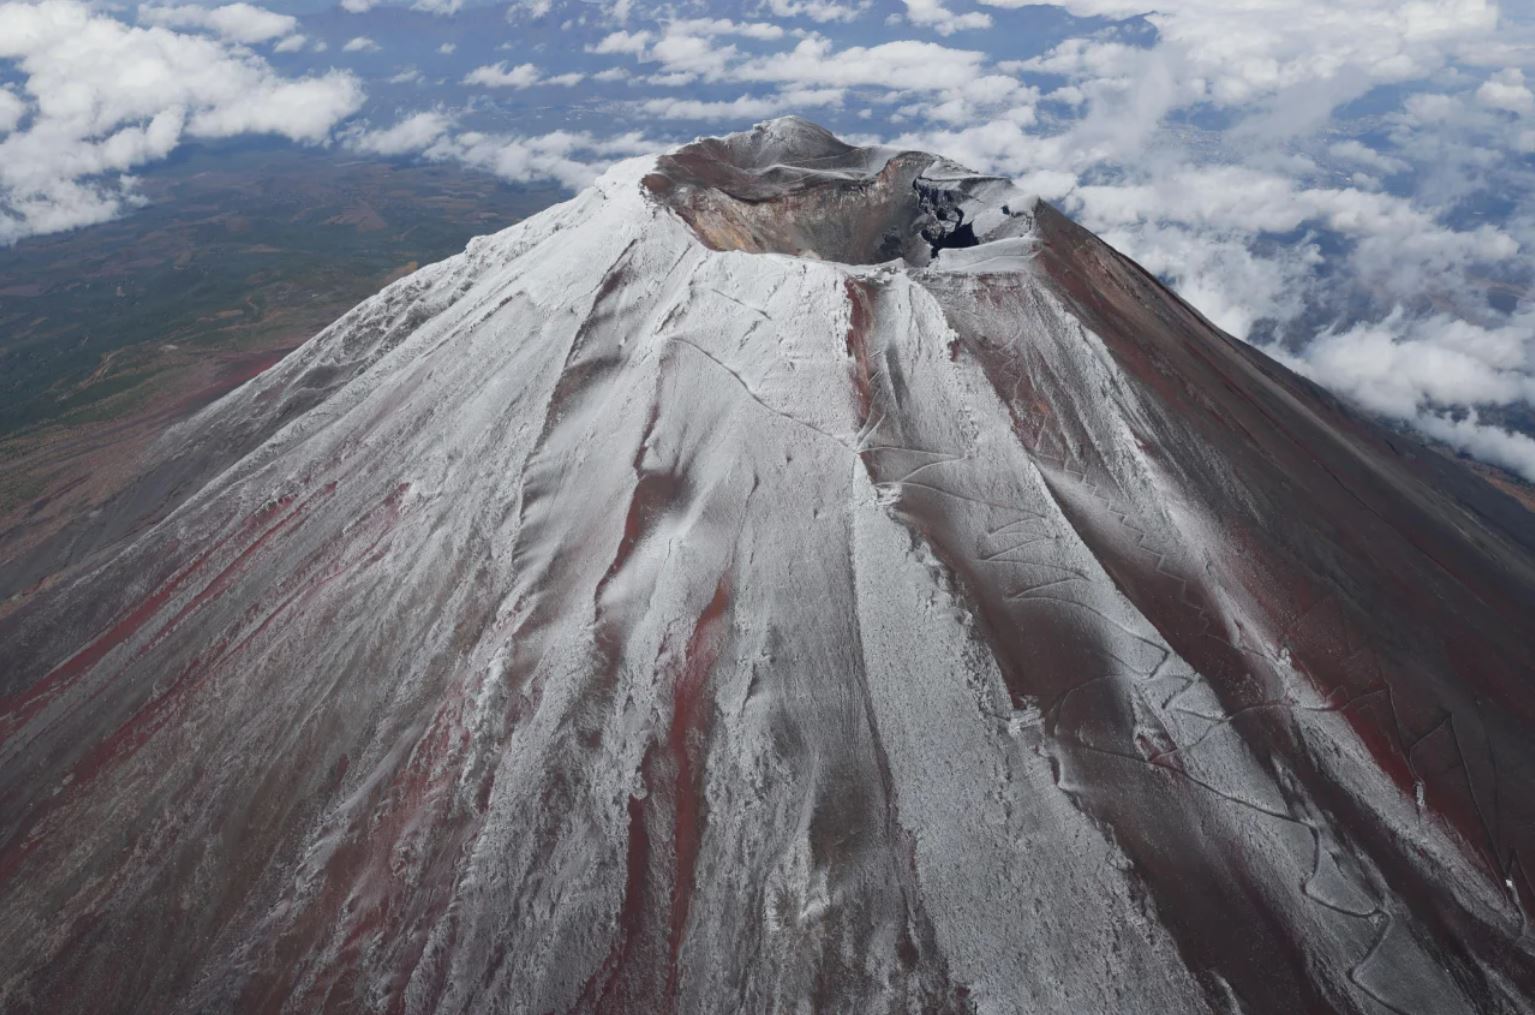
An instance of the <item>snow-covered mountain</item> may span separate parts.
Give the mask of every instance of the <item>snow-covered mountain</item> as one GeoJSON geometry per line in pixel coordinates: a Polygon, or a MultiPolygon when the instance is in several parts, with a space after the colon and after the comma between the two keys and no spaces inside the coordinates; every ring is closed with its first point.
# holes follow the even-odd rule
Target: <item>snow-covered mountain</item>
{"type": "Polygon", "coordinates": [[[1028,194],[921,153],[852,148],[798,119],[617,166],[587,192],[388,287],[282,362],[168,435],[151,470],[109,511],[6,565],[0,638],[0,1009],[89,1011],[1526,1012],[1535,1007],[1529,856],[1535,861],[1535,529],[1527,511],[1441,455],[1402,441],[1210,325],[1138,267],[1028,194]]]}

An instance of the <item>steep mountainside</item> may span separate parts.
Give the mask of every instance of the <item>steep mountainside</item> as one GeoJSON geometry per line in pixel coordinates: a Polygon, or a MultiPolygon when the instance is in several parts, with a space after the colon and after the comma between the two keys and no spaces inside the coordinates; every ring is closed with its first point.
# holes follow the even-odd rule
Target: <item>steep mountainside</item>
{"type": "Polygon", "coordinates": [[[20,598],[0,634],[0,1007],[10,1010],[1301,1012],[1522,1012],[1534,1010],[1535,712],[1535,527],[1528,512],[1452,462],[1404,443],[1210,325],[1144,272],[1043,203],[925,154],[854,148],[789,118],[616,168],[584,194],[395,284],[166,438],[151,470],[100,519],[47,544],[5,578],[20,598]]]}

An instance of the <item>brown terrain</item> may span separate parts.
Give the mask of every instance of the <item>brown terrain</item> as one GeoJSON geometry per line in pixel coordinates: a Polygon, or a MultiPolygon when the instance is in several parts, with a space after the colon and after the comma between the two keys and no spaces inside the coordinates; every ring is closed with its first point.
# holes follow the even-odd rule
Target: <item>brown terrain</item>
{"type": "Polygon", "coordinates": [[[146,449],[163,431],[266,369],[368,295],[425,263],[457,252],[472,235],[495,231],[557,198],[555,192],[514,190],[484,175],[442,167],[343,162],[299,151],[202,151],[143,182],[151,205],[111,224],[25,241],[0,255],[0,472],[0,567],[109,501],[139,474],[146,449]]]}

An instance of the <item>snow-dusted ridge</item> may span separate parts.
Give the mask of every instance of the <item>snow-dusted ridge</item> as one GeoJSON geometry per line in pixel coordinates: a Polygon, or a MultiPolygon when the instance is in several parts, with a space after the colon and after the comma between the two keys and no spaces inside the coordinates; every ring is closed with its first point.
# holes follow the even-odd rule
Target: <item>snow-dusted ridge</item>
{"type": "Polygon", "coordinates": [[[8,591],[29,588],[0,630],[0,1009],[361,1011],[1530,1011],[1535,984],[1526,863],[1535,833],[1535,654],[1524,629],[1535,603],[1535,554],[1527,514],[1469,474],[1361,421],[1315,388],[1218,332],[1138,268],[1043,204],[921,153],[859,149],[792,118],[616,167],[587,192],[388,287],[279,364],[167,436],[150,471],[104,524],[78,530],[7,570],[8,591]]]}

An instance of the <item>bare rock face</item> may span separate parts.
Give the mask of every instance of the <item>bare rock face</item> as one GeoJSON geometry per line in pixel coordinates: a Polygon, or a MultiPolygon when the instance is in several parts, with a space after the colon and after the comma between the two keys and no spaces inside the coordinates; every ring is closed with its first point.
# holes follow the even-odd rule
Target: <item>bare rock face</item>
{"type": "Polygon", "coordinates": [[[791,118],[617,167],[586,193],[397,283],[171,435],[115,528],[77,533],[33,559],[0,633],[0,1001],[4,1011],[204,1011],[1527,1012],[1535,1008],[1535,887],[1535,528],[1528,513],[1454,464],[1388,434],[1213,327],[1132,263],[1027,194],[920,153],[854,148],[791,118]]]}

